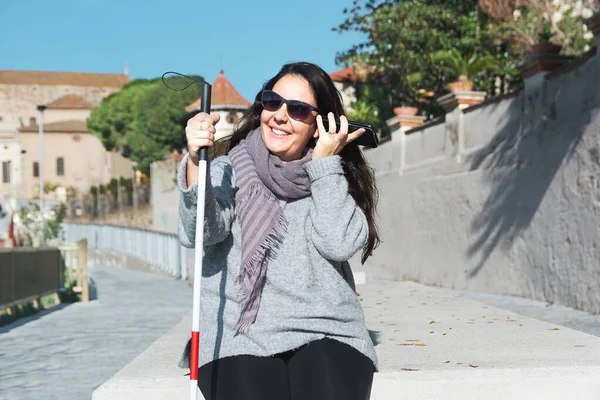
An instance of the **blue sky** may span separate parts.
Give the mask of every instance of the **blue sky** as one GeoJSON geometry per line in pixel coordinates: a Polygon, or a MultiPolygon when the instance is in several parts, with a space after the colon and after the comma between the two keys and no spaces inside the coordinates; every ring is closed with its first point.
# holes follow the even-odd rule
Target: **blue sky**
{"type": "Polygon", "coordinates": [[[241,94],[250,101],[266,80],[277,72],[283,63],[293,61],[307,61],[317,63],[330,73],[340,68],[335,63],[336,52],[344,50],[361,41],[362,37],[358,33],[342,34],[330,30],[344,20],[343,9],[352,6],[352,0],[271,0],[255,1],[233,0],[167,0],[0,0],[0,18],[3,33],[0,37],[0,69],[98,72],[121,73],[127,60],[131,79],[156,77],[169,70],[201,75],[211,83],[222,69],[241,94]]]}

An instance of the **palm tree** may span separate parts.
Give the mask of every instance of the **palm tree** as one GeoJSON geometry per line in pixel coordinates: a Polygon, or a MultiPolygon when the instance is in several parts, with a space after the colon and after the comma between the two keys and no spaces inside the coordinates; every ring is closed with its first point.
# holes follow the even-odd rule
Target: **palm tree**
{"type": "Polygon", "coordinates": [[[499,69],[499,63],[492,55],[480,55],[475,53],[467,58],[457,51],[453,50],[442,50],[432,54],[431,58],[434,63],[441,64],[441,67],[458,78],[457,82],[463,83],[460,90],[471,90],[473,86],[472,80],[480,73],[484,71],[493,71],[499,69]]]}

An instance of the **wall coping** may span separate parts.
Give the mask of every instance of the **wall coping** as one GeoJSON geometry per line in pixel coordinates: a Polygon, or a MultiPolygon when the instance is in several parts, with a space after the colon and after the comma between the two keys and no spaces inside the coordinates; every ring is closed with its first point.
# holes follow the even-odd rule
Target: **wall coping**
{"type": "Polygon", "coordinates": [[[431,120],[427,122],[425,122],[421,125],[420,126],[410,130],[407,130],[405,134],[408,135],[424,130],[430,127],[445,123],[446,115],[443,115],[439,117],[431,120]]]}

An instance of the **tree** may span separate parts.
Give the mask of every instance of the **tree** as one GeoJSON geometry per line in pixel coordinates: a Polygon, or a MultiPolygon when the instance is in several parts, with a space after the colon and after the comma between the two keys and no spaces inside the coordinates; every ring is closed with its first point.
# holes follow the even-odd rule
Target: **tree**
{"type": "Polygon", "coordinates": [[[125,156],[129,156],[130,150],[127,144],[127,137],[133,133],[134,129],[134,107],[138,99],[148,87],[156,83],[156,80],[137,79],[125,85],[120,91],[114,93],[103,99],[101,105],[93,110],[87,123],[88,127],[92,133],[98,137],[107,150],[120,150],[125,156]]]}
{"type": "MultiPolygon", "coordinates": [[[[338,54],[335,60],[341,64],[371,65],[373,72],[368,78],[384,84],[394,105],[410,105],[419,107],[427,116],[436,116],[444,113],[436,99],[447,91],[446,85],[453,78],[451,73],[434,62],[428,55],[441,50],[452,50],[462,54],[491,54],[504,67],[498,73],[505,86],[501,91],[505,91],[520,81],[517,71],[517,58],[506,51],[508,44],[500,31],[491,29],[490,19],[478,11],[474,0],[354,0],[352,8],[343,11],[348,18],[333,30],[340,32],[355,31],[366,34],[366,40],[338,54]],[[421,74],[417,85],[406,78],[414,74],[421,74]],[[423,92],[433,92],[432,96],[423,97],[423,92]]],[[[496,75],[484,74],[475,79],[475,89],[495,94],[496,75]]]]}
{"type": "MultiPolygon", "coordinates": [[[[137,169],[148,174],[152,162],[164,159],[171,150],[182,150],[185,146],[185,124],[190,115],[185,111],[185,107],[197,99],[199,94],[199,85],[193,85],[182,91],[171,90],[164,85],[161,78],[151,80],[139,79],[131,82],[120,91],[104,99],[99,107],[94,109],[88,123],[89,128],[102,142],[107,150],[118,149],[126,156],[137,163],[137,169]]],[[[171,88],[180,89],[190,83],[189,78],[178,77],[164,79],[171,88]]],[[[203,81],[203,77],[191,76],[192,80],[203,81]]]]}
{"type": "Polygon", "coordinates": [[[518,54],[528,54],[534,44],[549,42],[562,46],[562,53],[572,55],[579,55],[586,51],[594,44],[593,36],[584,25],[583,20],[599,10],[600,4],[599,0],[504,0],[500,1],[502,12],[498,11],[499,4],[491,5],[496,1],[488,0],[479,0],[482,10],[497,19],[498,27],[505,30],[507,35],[511,37],[512,45],[511,50],[518,54]]]}

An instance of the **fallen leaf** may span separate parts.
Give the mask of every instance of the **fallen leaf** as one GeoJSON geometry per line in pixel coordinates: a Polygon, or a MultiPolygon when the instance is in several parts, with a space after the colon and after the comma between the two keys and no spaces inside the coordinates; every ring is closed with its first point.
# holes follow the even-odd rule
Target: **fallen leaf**
{"type": "Polygon", "coordinates": [[[397,344],[397,346],[414,346],[414,343],[400,343],[402,344],[397,344]]]}
{"type": "Polygon", "coordinates": [[[405,340],[408,342],[417,342],[421,340],[418,340],[414,339],[405,340]]]}
{"type": "Polygon", "coordinates": [[[415,344],[415,346],[423,347],[428,346],[426,344],[422,343],[417,343],[419,344],[415,344]]]}
{"type": "Polygon", "coordinates": [[[470,367],[474,368],[478,368],[478,366],[477,365],[469,364],[470,367]]]}
{"type": "Polygon", "coordinates": [[[428,324],[437,324],[438,322],[434,320],[433,320],[428,324]]]}
{"type": "Polygon", "coordinates": [[[450,361],[445,361],[444,364],[446,364],[450,363],[450,361]]]}
{"type": "Polygon", "coordinates": [[[357,294],[355,295],[360,296],[360,293],[358,292],[355,293],[357,294]]]}
{"type": "Polygon", "coordinates": [[[508,319],[507,318],[506,322],[515,322],[518,320],[508,319]]]}
{"type": "Polygon", "coordinates": [[[428,332],[431,334],[432,334],[435,332],[433,331],[428,332]]]}
{"type": "Polygon", "coordinates": [[[446,335],[446,333],[443,333],[443,335],[446,335]]]}
{"type": "Polygon", "coordinates": [[[400,369],[403,371],[419,371],[419,369],[403,368],[400,369]]]}
{"type": "Polygon", "coordinates": [[[585,347],[585,345],[575,345],[574,347],[580,348],[585,347]]]}
{"type": "Polygon", "coordinates": [[[556,328],[548,329],[549,330],[550,330],[557,331],[561,329],[554,327],[556,328]]]}
{"type": "Polygon", "coordinates": [[[394,323],[390,323],[389,326],[395,326],[398,325],[394,323]]]}

